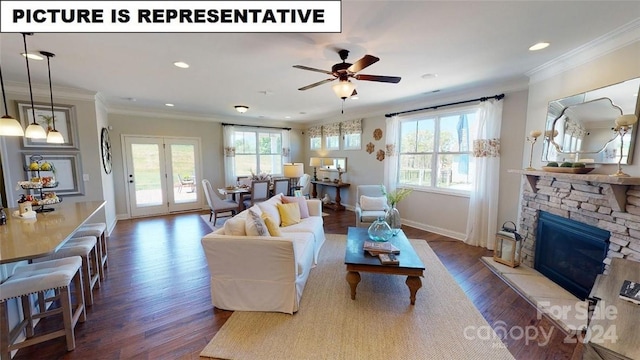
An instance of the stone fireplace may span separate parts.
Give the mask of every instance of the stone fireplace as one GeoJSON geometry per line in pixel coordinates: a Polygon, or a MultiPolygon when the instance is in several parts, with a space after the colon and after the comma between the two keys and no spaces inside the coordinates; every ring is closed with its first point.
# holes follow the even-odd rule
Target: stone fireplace
{"type": "Polygon", "coordinates": [[[513,170],[513,172],[524,174],[526,180],[521,193],[521,216],[519,220],[519,231],[525,239],[522,251],[522,263],[534,269],[535,261],[538,224],[540,213],[545,212],[604,230],[609,232],[608,247],[603,261],[606,274],[612,258],[618,257],[640,262],[640,178],[619,178],[604,175],[552,173],[540,171],[513,170]]]}

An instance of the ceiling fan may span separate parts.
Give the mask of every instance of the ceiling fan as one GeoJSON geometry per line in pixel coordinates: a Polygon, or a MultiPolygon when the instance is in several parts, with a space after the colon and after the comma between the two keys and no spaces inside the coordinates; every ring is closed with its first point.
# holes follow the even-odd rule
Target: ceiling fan
{"type": "Polygon", "coordinates": [[[331,71],[314,68],[301,65],[292,66],[299,69],[313,71],[322,73],[334,76],[332,77],[297,89],[303,91],[338,79],[339,83],[334,85],[333,89],[337,96],[344,100],[345,99],[356,94],[355,86],[348,78],[353,78],[357,80],[371,81],[393,83],[398,83],[402,77],[371,75],[357,73],[380,60],[379,58],[368,54],[363,57],[352,64],[345,62],[350,51],[343,49],[337,52],[343,62],[332,65],[331,71]]]}

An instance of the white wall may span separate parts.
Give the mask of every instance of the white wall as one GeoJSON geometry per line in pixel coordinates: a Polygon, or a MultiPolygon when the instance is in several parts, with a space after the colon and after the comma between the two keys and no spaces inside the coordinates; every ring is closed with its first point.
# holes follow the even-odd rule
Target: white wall
{"type": "MultiPolygon", "coordinates": [[[[508,169],[520,168],[527,106],[527,90],[506,92],[503,108],[503,121],[501,131],[501,165],[498,219],[498,225],[509,220],[515,222],[517,213],[520,178],[516,175],[507,173],[508,169]]],[[[468,196],[463,196],[416,190],[406,199],[401,202],[398,207],[404,223],[414,227],[460,239],[465,238],[469,200],[468,196]]],[[[376,152],[386,144],[386,130],[384,113],[367,117],[363,119],[362,150],[321,151],[307,151],[306,166],[311,156],[332,157],[347,157],[348,171],[343,177],[343,181],[351,183],[351,187],[347,191],[343,189],[342,198],[343,204],[352,209],[356,201],[355,197],[357,184],[383,184],[384,162],[376,160],[376,152]],[[376,128],[383,129],[383,138],[377,141],[373,137],[373,133],[376,128]],[[366,153],[366,145],[370,142],[376,146],[372,154],[366,153]]],[[[465,93],[442,99],[421,102],[400,110],[407,110],[460,101],[502,93],[493,89],[477,89],[472,92],[465,93]]],[[[327,190],[333,200],[335,197],[335,189],[327,190]]],[[[331,119],[317,123],[328,124],[339,120],[331,119]]],[[[305,135],[305,147],[309,148],[309,138],[305,135]]],[[[314,173],[312,167],[308,173],[314,173]]]]}
{"type": "MultiPolygon", "coordinates": [[[[527,113],[526,134],[535,129],[544,129],[548,105],[550,101],[617,83],[640,76],[640,40],[618,49],[598,58],[550,77],[533,82],[529,85],[529,93],[527,113]]],[[[640,146],[635,146],[632,165],[623,167],[625,172],[634,176],[640,176],[640,146]]],[[[533,167],[540,168],[543,164],[541,159],[542,153],[542,146],[539,141],[534,148],[533,161],[533,167]]],[[[612,174],[617,170],[617,165],[597,165],[597,169],[591,173],[612,174]]],[[[522,164],[528,164],[530,151],[530,146],[525,146],[523,155],[522,164]]]]}

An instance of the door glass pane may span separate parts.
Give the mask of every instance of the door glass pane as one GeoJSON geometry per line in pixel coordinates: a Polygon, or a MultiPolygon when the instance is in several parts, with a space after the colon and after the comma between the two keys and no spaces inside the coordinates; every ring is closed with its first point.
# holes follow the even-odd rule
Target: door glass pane
{"type": "Polygon", "coordinates": [[[161,184],[160,157],[160,150],[158,144],[131,144],[133,167],[133,173],[135,181],[135,191],[136,205],[140,207],[151,206],[156,206],[164,203],[163,194],[161,184]]]}
{"type": "Polygon", "coordinates": [[[175,203],[194,202],[197,198],[197,180],[195,177],[195,146],[190,144],[171,144],[170,146],[173,176],[172,187],[174,195],[174,199],[175,203]]]}

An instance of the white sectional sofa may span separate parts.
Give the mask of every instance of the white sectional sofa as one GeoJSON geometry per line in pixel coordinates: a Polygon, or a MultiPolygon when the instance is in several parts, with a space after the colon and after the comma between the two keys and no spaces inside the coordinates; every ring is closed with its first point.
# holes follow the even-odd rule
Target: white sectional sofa
{"type": "MultiPolygon", "coordinates": [[[[320,249],[325,240],[323,225],[321,202],[316,199],[305,199],[309,212],[309,217],[301,219],[297,224],[279,228],[282,236],[259,236],[247,235],[247,222],[251,223],[252,217],[248,215],[249,208],[225,222],[225,226],[203,237],[201,241],[207,260],[211,276],[211,295],[213,305],[219,309],[247,311],[272,311],[292,314],[298,310],[301,297],[311,268],[315,266],[320,249]]],[[[254,205],[251,209],[254,213],[263,212],[272,215],[280,225],[277,204],[282,202],[282,195],[278,194],[265,202],[254,205]]]]}

